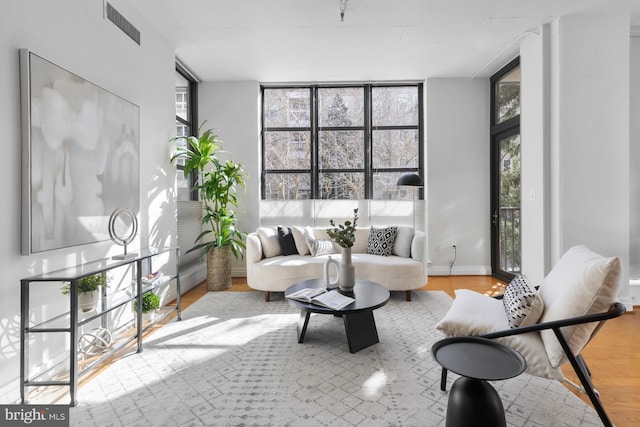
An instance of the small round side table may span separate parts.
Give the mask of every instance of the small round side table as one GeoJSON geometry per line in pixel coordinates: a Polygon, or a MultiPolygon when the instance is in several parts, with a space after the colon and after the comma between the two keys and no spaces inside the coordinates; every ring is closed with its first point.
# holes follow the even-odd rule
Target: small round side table
{"type": "Polygon", "coordinates": [[[492,380],[503,380],[514,377],[522,373],[526,367],[526,362],[522,355],[514,349],[489,339],[477,337],[451,337],[436,342],[432,348],[432,353],[436,361],[445,368],[462,376],[454,382],[450,391],[447,409],[446,422],[446,427],[478,427],[482,426],[499,427],[506,427],[505,413],[500,397],[496,391],[487,381],[492,380]]]}

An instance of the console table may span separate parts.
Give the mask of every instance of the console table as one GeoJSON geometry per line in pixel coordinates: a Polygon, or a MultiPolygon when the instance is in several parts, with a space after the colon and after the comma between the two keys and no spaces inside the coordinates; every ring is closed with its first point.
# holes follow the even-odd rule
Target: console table
{"type": "MultiPolygon", "coordinates": [[[[171,313],[177,313],[177,319],[181,320],[179,264],[179,247],[154,250],[145,249],[125,260],[106,258],[26,278],[21,280],[21,400],[23,404],[29,403],[27,389],[31,387],[69,387],[70,405],[76,406],[78,378],[133,341],[137,341],[137,352],[142,352],[142,335],[144,331],[171,313]],[[36,334],[68,334],[69,347],[68,362],[60,362],[31,376],[29,356],[30,346],[29,339],[36,334]],[[115,286],[110,284],[108,288],[100,287],[100,305],[88,313],[78,313],[78,280],[88,276],[104,273],[119,268],[129,268],[131,272],[125,271],[122,275],[123,279],[115,286]],[[38,309],[44,312],[44,307],[32,307],[33,293],[39,291],[50,294],[52,286],[59,290],[61,286],[65,282],[70,284],[68,311],[57,313],[41,321],[31,321],[31,310],[38,309]],[[79,359],[79,341],[83,326],[89,327],[96,324],[116,334],[108,347],[103,353],[79,359]],[[176,302],[159,308],[159,314],[152,322],[143,322],[142,309],[142,295],[159,288],[176,285],[176,302]],[[156,282],[143,283],[143,276],[154,272],[153,267],[153,260],[164,253],[168,257],[172,251],[175,252],[175,275],[166,275],[156,282]],[[133,312],[134,301],[137,301],[137,311],[133,312]],[[46,288],[32,289],[38,284],[46,288]],[[131,315],[122,315],[128,310],[131,315]]],[[[45,338],[41,343],[44,349],[45,338]]]]}

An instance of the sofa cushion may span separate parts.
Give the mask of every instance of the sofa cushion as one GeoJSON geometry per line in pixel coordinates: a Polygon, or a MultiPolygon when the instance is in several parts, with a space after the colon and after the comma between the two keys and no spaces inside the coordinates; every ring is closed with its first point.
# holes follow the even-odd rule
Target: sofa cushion
{"type": "Polygon", "coordinates": [[[352,262],[355,267],[356,278],[361,278],[374,281],[383,285],[392,291],[412,289],[418,289],[424,287],[426,283],[426,278],[423,264],[417,260],[391,255],[386,257],[363,253],[352,253],[352,262]]]}
{"type": "Polygon", "coordinates": [[[502,301],[504,310],[511,328],[523,326],[528,326],[537,323],[543,313],[544,307],[544,302],[535,287],[524,274],[519,274],[509,283],[505,290],[502,301]]]}
{"type": "Polygon", "coordinates": [[[282,251],[280,246],[278,234],[276,227],[259,227],[256,231],[261,243],[263,253],[266,258],[270,258],[276,256],[281,255],[282,251]]]}
{"type": "Polygon", "coordinates": [[[392,254],[407,258],[411,256],[411,244],[415,233],[413,228],[409,226],[398,226],[397,228],[398,232],[393,247],[392,254]]]}
{"type": "Polygon", "coordinates": [[[263,260],[253,265],[253,273],[258,280],[254,284],[255,289],[281,292],[285,290],[293,284],[313,278],[319,278],[323,277],[325,264],[329,256],[323,256],[313,257],[308,255],[304,256],[300,255],[292,255],[290,256],[279,256],[263,260]]]}
{"type": "MultiPolygon", "coordinates": [[[[445,316],[437,323],[436,328],[448,336],[475,336],[497,331],[505,330],[510,328],[508,320],[504,310],[502,301],[474,291],[463,289],[455,290],[455,299],[445,316]]],[[[559,380],[563,380],[563,376],[559,368],[552,366],[547,356],[543,342],[538,332],[532,332],[495,339],[496,340],[515,349],[520,352],[527,362],[526,372],[541,377],[559,380]]]]}
{"type": "MultiPolygon", "coordinates": [[[[570,248],[561,258],[544,279],[539,289],[540,294],[544,302],[545,309],[540,321],[546,322],[607,311],[613,303],[617,292],[620,269],[620,260],[616,257],[606,258],[590,250],[584,244],[570,248]]],[[[562,328],[563,333],[572,351],[576,354],[587,344],[598,324],[597,322],[562,328]]],[[[549,357],[553,366],[561,366],[567,359],[552,329],[540,332],[549,357]]]]}
{"type": "Polygon", "coordinates": [[[367,226],[363,228],[356,228],[355,235],[355,240],[354,245],[352,248],[352,253],[367,253],[368,237],[369,239],[370,230],[367,226]]]}
{"type": "Polygon", "coordinates": [[[398,231],[396,226],[389,227],[377,228],[372,226],[370,232],[368,240],[367,251],[368,254],[385,256],[391,255],[398,231]]]}
{"type": "Polygon", "coordinates": [[[281,246],[282,255],[286,256],[291,255],[295,255],[299,254],[297,249],[291,227],[287,227],[277,226],[280,248],[281,246]]]}

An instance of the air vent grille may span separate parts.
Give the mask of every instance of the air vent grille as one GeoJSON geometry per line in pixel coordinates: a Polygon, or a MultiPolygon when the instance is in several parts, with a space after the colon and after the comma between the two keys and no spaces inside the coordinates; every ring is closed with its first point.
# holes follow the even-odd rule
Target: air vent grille
{"type": "Polygon", "coordinates": [[[115,9],[111,4],[107,2],[105,7],[106,15],[107,19],[113,23],[135,42],[140,46],[140,31],[115,9]]]}

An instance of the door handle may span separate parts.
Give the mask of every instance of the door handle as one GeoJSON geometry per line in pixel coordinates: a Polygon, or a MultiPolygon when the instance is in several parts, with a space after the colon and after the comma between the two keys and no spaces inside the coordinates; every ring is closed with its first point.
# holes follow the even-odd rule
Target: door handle
{"type": "Polygon", "coordinates": [[[494,213],[492,215],[492,224],[497,226],[499,221],[499,216],[497,212],[498,211],[494,211],[494,213]]]}

